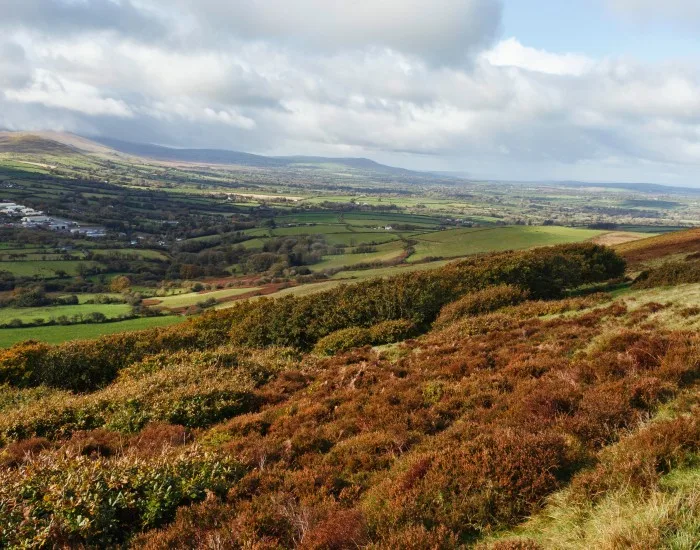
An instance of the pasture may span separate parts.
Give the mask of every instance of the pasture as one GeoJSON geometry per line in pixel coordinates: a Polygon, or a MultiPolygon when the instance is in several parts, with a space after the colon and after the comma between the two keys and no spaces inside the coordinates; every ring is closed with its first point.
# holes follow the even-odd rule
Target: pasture
{"type": "Polygon", "coordinates": [[[175,316],[160,316],[158,317],[147,317],[115,322],[95,324],[65,325],[20,328],[14,329],[0,329],[0,348],[7,348],[17,343],[31,339],[52,344],[57,344],[68,341],[97,338],[103,335],[142,330],[155,327],[172,325],[183,321],[183,317],[175,316]]]}
{"type": "Polygon", "coordinates": [[[511,226],[507,227],[454,229],[418,236],[414,254],[408,258],[408,262],[415,262],[422,261],[428,258],[455,258],[480,253],[522,249],[584,241],[600,235],[603,231],[554,226],[511,226]]]}
{"type": "Polygon", "coordinates": [[[159,302],[153,307],[161,308],[176,309],[189,307],[213,298],[220,301],[232,298],[260,290],[260,287],[247,287],[243,288],[232,288],[203,293],[193,292],[173,296],[161,297],[156,297],[152,299],[159,302]]]}
{"type": "Polygon", "coordinates": [[[76,316],[87,316],[92,313],[100,313],[104,315],[109,319],[114,319],[122,316],[127,315],[131,312],[131,307],[127,304],[84,304],[38,307],[16,308],[12,307],[0,308],[0,324],[6,324],[15,319],[28,323],[41,319],[48,321],[63,316],[70,318],[76,316]]]}

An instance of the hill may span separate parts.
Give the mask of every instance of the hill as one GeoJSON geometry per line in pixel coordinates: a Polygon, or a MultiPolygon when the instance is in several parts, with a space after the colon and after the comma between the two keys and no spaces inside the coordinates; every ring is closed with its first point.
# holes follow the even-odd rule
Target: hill
{"type": "Polygon", "coordinates": [[[70,155],[74,155],[78,153],[78,149],[52,139],[48,139],[37,134],[27,133],[0,132],[0,153],[29,154],[45,154],[59,156],[70,155]]]}
{"type": "Polygon", "coordinates": [[[314,165],[327,164],[337,165],[366,170],[393,173],[410,173],[410,171],[386,166],[365,158],[343,158],[304,156],[274,157],[251,154],[236,151],[213,149],[202,149],[172,148],[149,144],[134,143],[101,137],[94,137],[93,140],[121,152],[137,156],[170,161],[215,164],[229,164],[262,168],[289,167],[298,164],[310,164],[314,165]]]}
{"type": "Polygon", "coordinates": [[[251,547],[270,548],[528,548],[690,548],[697,532],[697,481],[700,440],[698,376],[700,372],[700,281],[683,287],[619,288],[625,262],[610,250],[590,243],[478,256],[431,271],[343,286],[311,296],[262,299],[190,320],[186,325],[54,346],[26,342],[0,354],[0,538],[2,546],[129,546],[135,548],[251,547]]]}

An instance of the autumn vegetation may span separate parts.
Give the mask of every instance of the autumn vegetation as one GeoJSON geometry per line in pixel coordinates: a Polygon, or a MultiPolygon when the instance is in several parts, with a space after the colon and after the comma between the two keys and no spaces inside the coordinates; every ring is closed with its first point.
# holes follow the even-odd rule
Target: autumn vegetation
{"type": "MultiPolygon", "coordinates": [[[[626,261],[610,249],[588,243],[474,257],[437,270],[343,286],[315,295],[251,301],[192,319],[185,325],[53,346],[28,341],[0,353],[0,547],[83,548],[118,546],[149,549],[171,548],[440,549],[471,547],[503,549],[576,548],[692,548],[700,504],[689,480],[696,479],[700,444],[699,405],[700,341],[692,312],[679,313],[677,326],[658,322],[659,311],[676,315],[671,304],[635,304],[601,290],[624,278],[626,261]],[[631,510],[644,515],[637,529],[629,529],[631,510]],[[666,523],[649,519],[663,506],[666,523]],[[619,522],[609,521],[614,504],[619,522]]],[[[648,276],[632,286],[677,283],[648,276]]]]}

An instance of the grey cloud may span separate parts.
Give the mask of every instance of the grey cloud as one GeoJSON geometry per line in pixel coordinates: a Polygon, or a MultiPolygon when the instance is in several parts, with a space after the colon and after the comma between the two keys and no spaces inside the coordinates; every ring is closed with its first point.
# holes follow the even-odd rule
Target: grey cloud
{"type": "Polygon", "coordinates": [[[153,14],[140,9],[129,0],[0,0],[0,28],[13,29],[22,28],[41,32],[54,36],[63,36],[67,34],[101,31],[114,31],[124,35],[145,40],[153,40],[164,35],[167,31],[163,21],[153,14]]]}
{"type": "MultiPolygon", "coordinates": [[[[501,0],[384,0],[380,2],[373,0],[296,0],[267,0],[263,2],[244,0],[225,2],[218,0],[175,0],[174,4],[198,23],[200,32],[218,41],[232,34],[245,40],[267,41],[316,53],[368,48],[372,46],[388,48],[420,57],[439,64],[464,63],[473,54],[493,41],[499,31],[502,11],[501,0]]],[[[161,0],[150,0],[160,5],[161,0]]]]}
{"type": "Polygon", "coordinates": [[[26,57],[24,49],[18,44],[11,42],[0,43],[0,90],[7,89],[21,88],[29,82],[31,77],[31,67],[26,57]]]}

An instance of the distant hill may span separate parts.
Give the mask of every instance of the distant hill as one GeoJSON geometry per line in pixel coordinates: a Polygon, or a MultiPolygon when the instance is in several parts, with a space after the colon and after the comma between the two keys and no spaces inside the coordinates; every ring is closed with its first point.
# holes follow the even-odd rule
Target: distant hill
{"type": "Polygon", "coordinates": [[[387,166],[366,158],[343,158],[308,156],[295,156],[277,157],[258,155],[236,151],[215,149],[187,149],[173,148],[150,144],[127,142],[109,138],[98,137],[92,139],[115,150],[132,155],[151,158],[159,160],[214,164],[227,164],[265,168],[286,167],[301,164],[308,164],[315,165],[328,164],[346,166],[351,168],[384,173],[414,173],[408,170],[387,166]]]}
{"type": "Polygon", "coordinates": [[[34,154],[60,156],[73,155],[80,153],[77,149],[71,146],[52,139],[48,139],[38,134],[26,133],[0,132],[0,153],[29,154],[34,154]]]}
{"type": "Polygon", "coordinates": [[[624,182],[589,182],[565,180],[561,181],[530,181],[496,180],[477,178],[465,172],[445,171],[432,171],[431,173],[437,176],[471,181],[473,182],[496,183],[503,183],[515,185],[526,185],[559,187],[578,188],[591,188],[622,189],[639,192],[661,194],[700,194],[700,188],[673,186],[641,182],[636,183],[624,182]]]}

